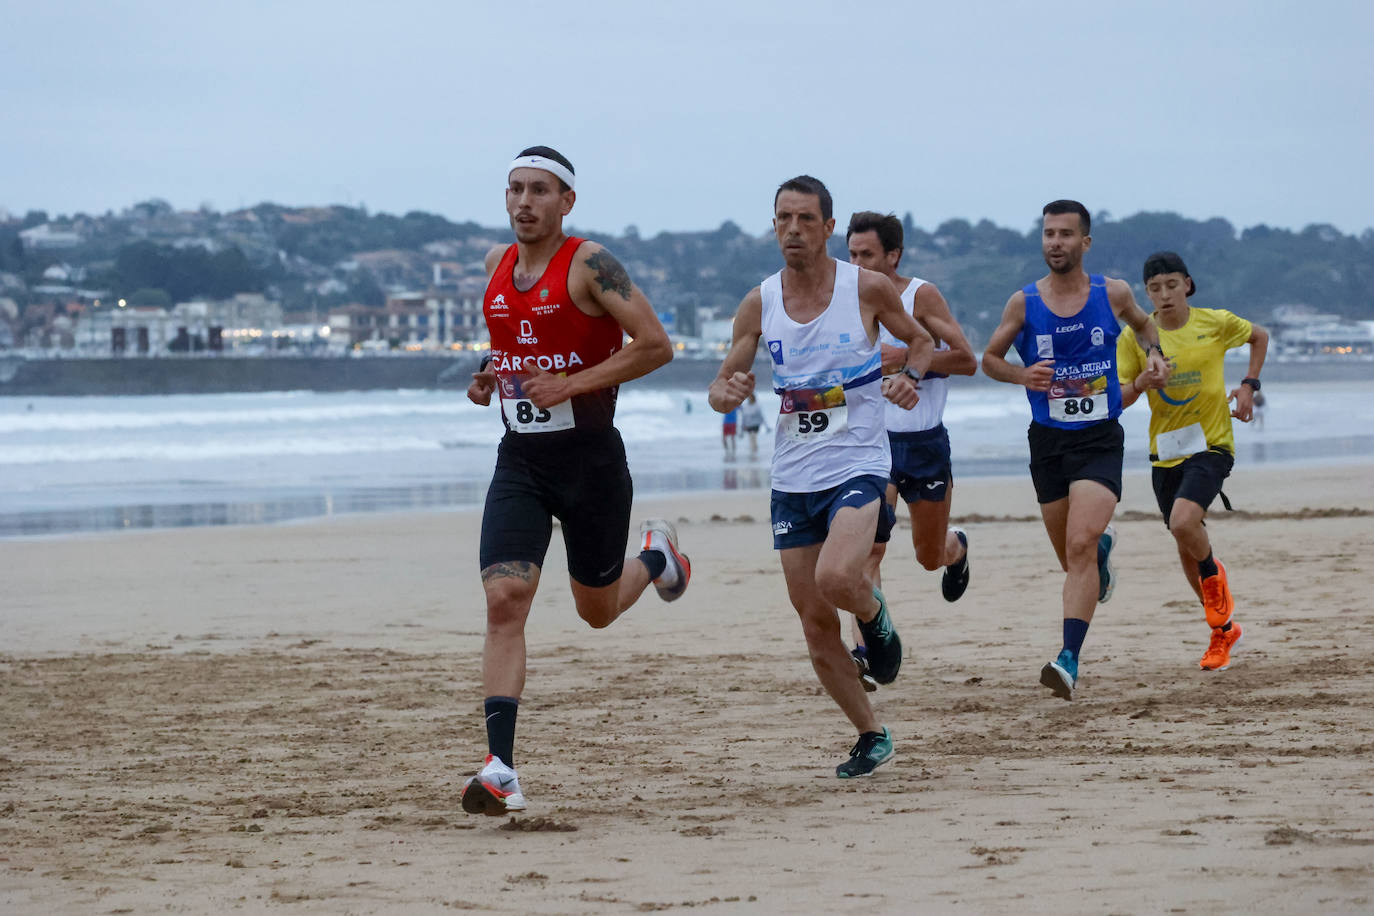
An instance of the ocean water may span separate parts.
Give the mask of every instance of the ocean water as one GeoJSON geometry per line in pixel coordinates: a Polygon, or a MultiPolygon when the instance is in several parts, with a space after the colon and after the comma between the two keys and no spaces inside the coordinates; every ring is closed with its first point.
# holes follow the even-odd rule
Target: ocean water
{"type": "MultiPolygon", "coordinates": [[[[332,393],[298,392],[126,397],[0,398],[0,537],[58,536],[93,531],[198,525],[267,523],[342,513],[428,509],[481,505],[502,429],[497,408],[472,405],[461,392],[417,390],[332,393]]],[[[720,440],[720,416],[709,409],[704,390],[653,390],[627,386],[621,392],[616,421],[624,437],[637,494],[767,488],[771,435],[761,434],[759,455],[751,457],[742,438],[737,460],[725,461],[720,440]]],[[[1374,454],[1374,378],[1353,381],[1289,383],[1269,394],[1263,426],[1237,424],[1238,464],[1368,462],[1374,454]]],[[[954,382],[946,411],[958,477],[1025,474],[1028,409],[1022,390],[980,379],[954,382]]],[[[1145,467],[1147,412],[1142,405],[1126,411],[1127,467],[1145,467]]],[[[766,415],[777,412],[777,397],[760,394],[766,415]]]]}

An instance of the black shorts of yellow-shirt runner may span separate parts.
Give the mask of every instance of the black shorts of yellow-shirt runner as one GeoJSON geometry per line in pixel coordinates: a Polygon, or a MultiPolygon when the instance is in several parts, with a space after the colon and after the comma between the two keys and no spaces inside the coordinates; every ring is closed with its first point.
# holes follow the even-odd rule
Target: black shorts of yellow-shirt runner
{"type": "Polygon", "coordinates": [[[1068,497],[1071,482],[1077,480],[1093,480],[1108,488],[1120,500],[1122,490],[1122,470],[1124,451],[1124,431],[1116,418],[1092,424],[1084,429],[1063,429],[1032,422],[1028,430],[1028,440],[1031,460],[1029,465],[1038,503],[1045,504],[1068,497]]]}
{"type": "Polygon", "coordinates": [[[494,475],[485,499],[478,561],[482,570],[501,562],[529,562],[542,568],[552,534],[552,518],[560,520],[571,578],[588,587],[604,587],[620,579],[628,540],[633,489],[621,436],[614,427],[532,435],[507,432],[500,443],[494,475]]]}
{"type": "Polygon", "coordinates": [[[1157,501],[1167,528],[1175,500],[1180,498],[1187,499],[1199,505],[1206,510],[1220,493],[1234,463],[1234,456],[1228,450],[1218,447],[1194,454],[1173,467],[1152,467],[1152,482],[1157,501]]]}

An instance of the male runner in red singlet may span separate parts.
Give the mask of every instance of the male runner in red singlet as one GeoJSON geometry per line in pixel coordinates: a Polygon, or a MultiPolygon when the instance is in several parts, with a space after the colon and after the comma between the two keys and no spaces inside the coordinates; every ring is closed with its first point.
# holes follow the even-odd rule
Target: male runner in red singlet
{"type": "Polygon", "coordinates": [[[488,615],[482,671],[489,752],[479,773],[464,784],[461,803],[467,812],[498,816],[527,807],[514,770],[513,750],[516,713],[526,674],[525,627],[556,517],[561,522],[574,600],[579,616],[595,628],[607,627],[639,598],[651,581],[666,602],[682,596],[690,577],[690,562],[677,550],[675,528],[662,518],[644,521],[639,556],[625,558],[633,490],[622,441],[613,423],[618,386],[666,364],[673,357],[670,341],[651,306],[615,257],[601,245],[564,235],[562,222],[575,203],[573,166],[560,153],[542,145],[524,150],[510,165],[505,203],[517,244],[494,248],[485,259],[490,280],[483,305],[492,349],[467,391],[471,401],[486,406],[497,391],[506,428],[484,508],[479,562],[488,615]]]}

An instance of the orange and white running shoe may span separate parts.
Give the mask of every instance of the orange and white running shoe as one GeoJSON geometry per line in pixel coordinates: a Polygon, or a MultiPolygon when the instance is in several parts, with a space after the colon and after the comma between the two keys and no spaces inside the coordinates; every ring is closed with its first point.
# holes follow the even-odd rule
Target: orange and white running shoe
{"type": "Polygon", "coordinates": [[[1217,575],[1201,578],[1201,587],[1205,612],[1208,625],[1214,629],[1224,626],[1234,612],[1234,600],[1230,590],[1226,570],[1220,560],[1216,560],[1217,575]]]}
{"type": "Polygon", "coordinates": [[[1233,621],[1229,630],[1223,630],[1219,627],[1213,629],[1208,648],[1199,663],[1201,669],[1219,671],[1227,669],[1230,663],[1230,656],[1233,649],[1241,642],[1243,635],[1241,626],[1233,621]]]}
{"type": "Polygon", "coordinates": [[[462,808],[469,813],[496,816],[525,811],[526,803],[518,782],[516,771],[494,755],[488,754],[479,773],[464,783],[461,798],[462,808]]]}
{"type": "Polygon", "coordinates": [[[664,571],[653,583],[661,599],[670,602],[680,597],[685,591],[690,581],[691,567],[688,557],[679,551],[677,545],[677,533],[673,524],[665,519],[646,519],[641,525],[641,550],[654,550],[663,553],[667,561],[667,566],[664,571]]]}

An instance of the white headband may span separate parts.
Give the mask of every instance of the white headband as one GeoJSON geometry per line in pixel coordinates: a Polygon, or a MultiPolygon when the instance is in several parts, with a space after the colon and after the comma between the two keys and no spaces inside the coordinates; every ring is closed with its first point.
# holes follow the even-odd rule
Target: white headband
{"type": "Polygon", "coordinates": [[[567,167],[553,159],[537,155],[527,155],[514,159],[509,167],[508,174],[518,168],[533,168],[547,171],[559,178],[571,189],[575,186],[574,173],[567,167]]]}

